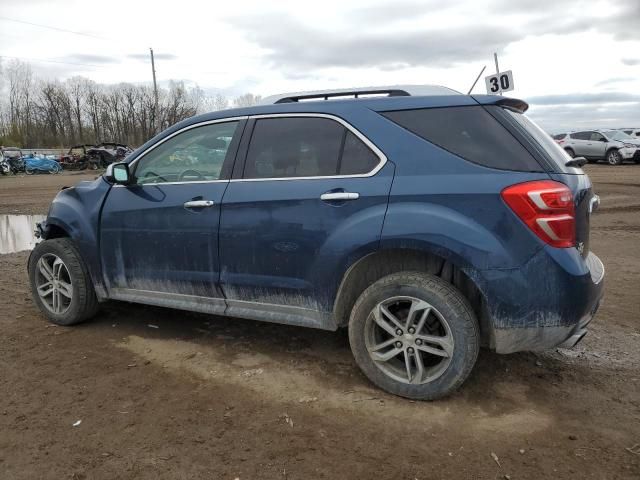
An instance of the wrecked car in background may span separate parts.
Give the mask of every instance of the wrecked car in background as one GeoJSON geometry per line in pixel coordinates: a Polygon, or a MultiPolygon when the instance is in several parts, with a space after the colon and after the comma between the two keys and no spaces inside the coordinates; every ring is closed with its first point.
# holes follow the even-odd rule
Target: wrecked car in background
{"type": "Polygon", "coordinates": [[[66,155],[61,155],[59,162],[63,169],[68,170],[82,170],[88,168],[88,156],[87,154],[88,150],[94,147],[94,145],[88,144],[80,144],[71,147],[66,155]]]}
{"type": "Polygon", "coordinates": [[[101,168],[105,168],[112,163],[120,162],[126,158],[133,150],[126,145],[113,142],[104,142],[88,149],[87,152],[89,167],[93,169],[101,168]]]}
{"type": "Polygon", "coordinates": [[[20,173],[25,171],[25,166],[21,149],[14,147],[3,147],[2,150],[2,155],[8,167],[7,173],[11,173],[15,174],[20,173]]]}

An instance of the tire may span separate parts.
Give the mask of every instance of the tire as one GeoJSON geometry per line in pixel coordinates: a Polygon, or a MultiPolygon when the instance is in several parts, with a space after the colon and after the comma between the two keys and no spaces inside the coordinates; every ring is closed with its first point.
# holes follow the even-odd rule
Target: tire
{"type": "Polygon", "coordinates": [[[356,363],[371,382],[389,393],[416,400],[434,400],[450,394],[462,385],[472,371],[478,356],[480,340],[478,323],[469,302],[456,288],[438,277],[420,272],[401,272],[386,276],[374,283],[363,292],[354,305],[349,322],[349,340],[356,363]],[[410,323],[406,322],[406,313],[415,307],[416,314],[410,323]],[[397,322],[392,320],[388,313],[392,314],[397,322]],[[384,355],[391,357],[385,361],[384,355]],[[412,333],[410,325],[415,327],[412,333]],[[417,369],[420,362],[422,369],[417,369]]]}
{"type": "Polygon", "coordinates": [[[569,148],[566,148],[565,150],[570,157],[573,158],[575,157],[575,153],[573,149],[569,148]]]}
{"type": "Polygon", "coordinates": [[[94,289],[86,267],[74,243],[68,238],[57,238],[44,241],[38,244],[29,257],[28,268],[32,297],[38,307],[52,323],[65,326],[73,325],[84,321],[94,316],[98,309],[98,304],[94,289]],[[40,286],[40,292],[53,291],[42,296],[39,292],[40,286]],[[56,288],[52,285],[51,278],[55,279],[56,288]],[[40,262],[46,263],[49,268],[44,267],[40,262]],[[54,298],[58,298],[57,307],[54,298]]]}
{"type": "Polygon", "coordinates": [[[35,170],[28,168],[26,168],[25,173],[28,175],[33,175],[35,172],[35,170]]]}
{"type": "Polygon", "coordinates": [[[614,148],[614,149],[609,150],[606,155],[606,159],[608,164],[614,166],[621,165],[623,160],[618,150],[614,148]]]}

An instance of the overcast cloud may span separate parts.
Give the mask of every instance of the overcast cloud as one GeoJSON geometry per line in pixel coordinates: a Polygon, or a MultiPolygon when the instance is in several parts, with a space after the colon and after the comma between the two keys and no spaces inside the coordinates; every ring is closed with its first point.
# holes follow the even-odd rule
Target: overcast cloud
{"type": "MultiPolygon", "coordinates": [[[[513,70],[516,89],[511,94],[531,103],[530,115],[551,131],[592,126],[640,125],[640,0],[465,0],[446,2],[439,0],[325,0],[321,2],[278,1],[204,2],[185,0],[162,9],[157,2],[112,0],[107,8],[94,0],[77,1],[1,0],[0,25],[0,56],[28,59],[36,74],[57,78],[83,75],[104,83],[151,81],[148,47],[154,48],[158,78],[161,84],[177,78],[200,86],[207,92],[234,96],[248,91],[259,94],[381,84],[421,83],[442,84],[466,93],[481,68],[487,65],[487,74],[494,71],[492,52],[498,52],[501,70],[513,70]]],[[[484,93],[484,82],[480,80],[473,93],[484,93]]]]}

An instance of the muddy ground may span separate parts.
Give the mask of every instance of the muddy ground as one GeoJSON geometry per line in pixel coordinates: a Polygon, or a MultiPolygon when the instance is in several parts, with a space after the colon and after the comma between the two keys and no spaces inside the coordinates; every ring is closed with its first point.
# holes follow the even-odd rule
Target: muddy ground
{"type": "MultiPolygon", "coordinates": [[[[117,303],[105,304],[96,320],[73,328],[53,327],[35,308],[29,296],[25,268],[27,252],[0,256],[0,479],[184,479],[188,478],[241,479],[382,478],[386,479],[549,478],[607,479],[640,479],[640,303],[640,164],[615,167],[592,165],[587,169],[603,202],[600,212],[594,215],[591,247],[603,260],[607,270],[605,302],[584,341],[576,349],[502,356],[483,351],[473,374],[460,391],[448,399],[431,403],[413,402],[388,395],[371,386],[353,363],[345,332],[334,333],[117,303]]],[[[58,188],[95,175],[68,174],[0,178],[0,213],[44,213],[58,188]]]]}

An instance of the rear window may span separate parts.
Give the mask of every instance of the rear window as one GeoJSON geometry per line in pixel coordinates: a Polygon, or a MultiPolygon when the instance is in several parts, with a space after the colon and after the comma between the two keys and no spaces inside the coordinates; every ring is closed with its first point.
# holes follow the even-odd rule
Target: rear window
{"type": "Polygon", "coordinates": [[[540,172],[541,167],[532,155],[490,114],[482,106],[464,106],[383,112],[384,116],[401,126],[424,139],[450,152],[471,162],[495,169],[540,172]]]}
{"type": "Polygon", "coordinates": [[[566,134],[564,133],[560,134],[557,134],[553,136],[553,139],[556,140],[560,140],[566,137],[566,134]]]}

